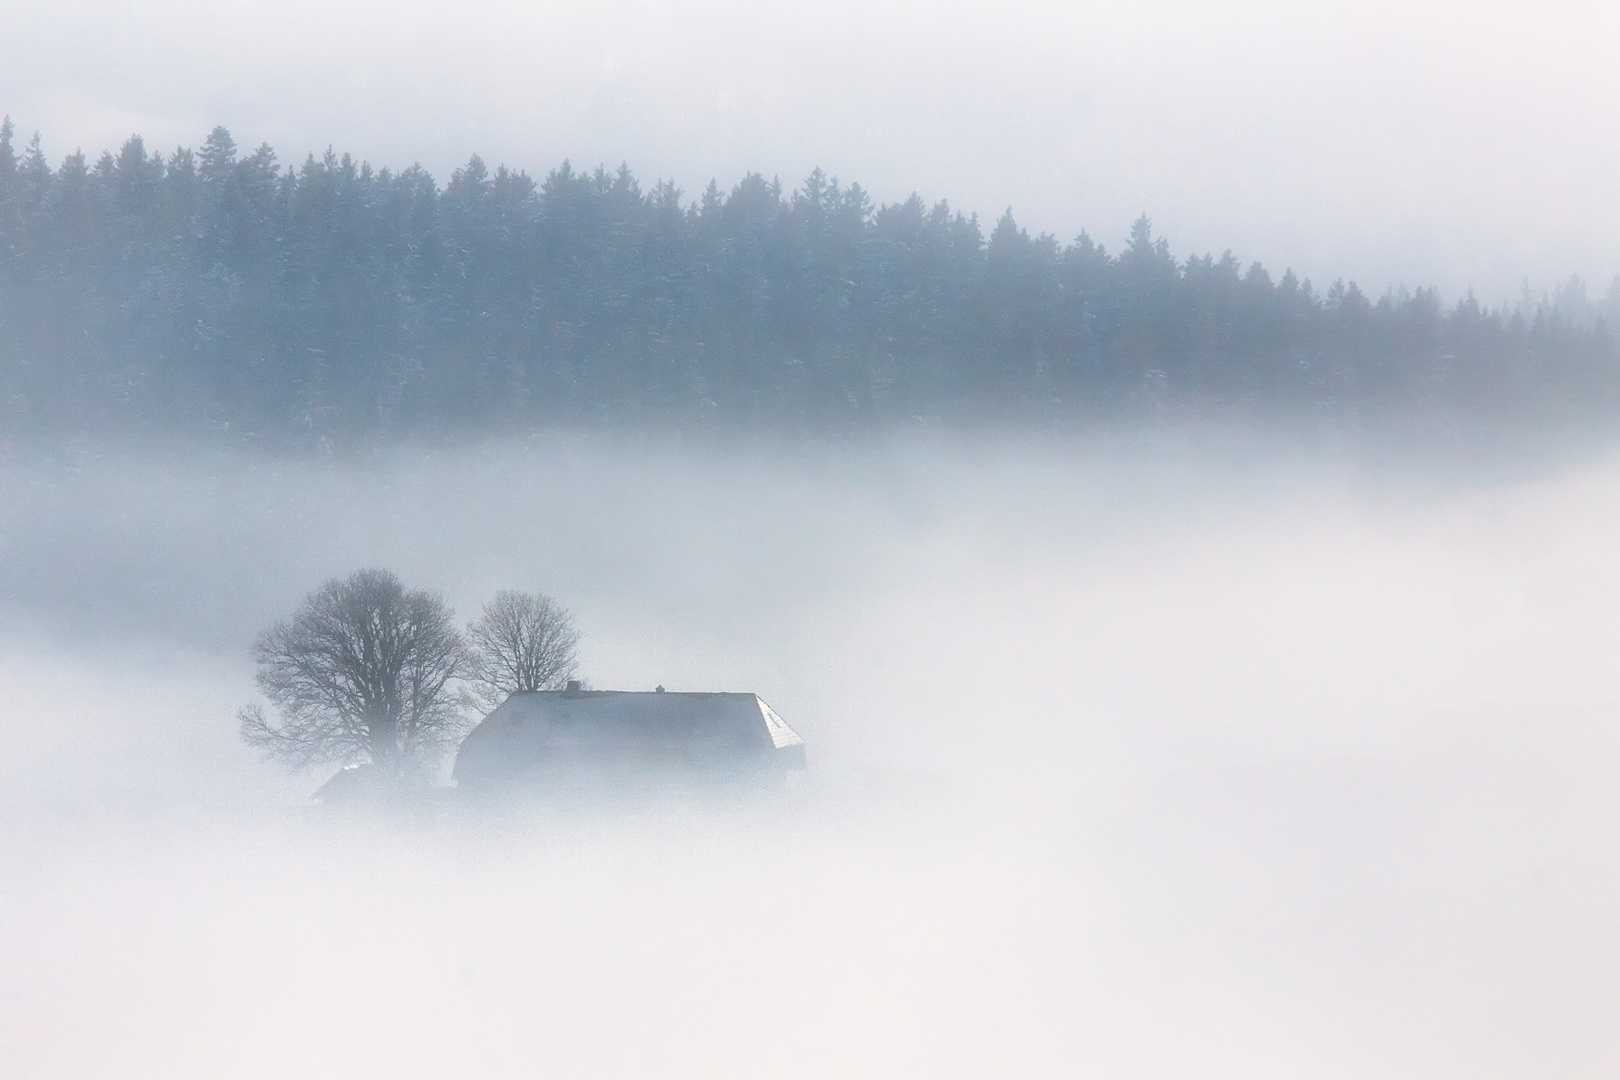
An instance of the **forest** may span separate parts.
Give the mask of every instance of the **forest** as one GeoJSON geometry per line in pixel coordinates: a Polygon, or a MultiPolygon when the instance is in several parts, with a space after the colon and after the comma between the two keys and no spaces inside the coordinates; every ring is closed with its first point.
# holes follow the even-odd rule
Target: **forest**
{"type": "Polygon", "coordinates": [[[0,130],[0,420],[8,432],[199,431],[264,440],[582,424],[705,424],[815,431],[919,420],[1066,423],[1117,416],[1286,414],[1357,419],[1388,414],[1526,416],[1605,412],[1620,403],[1617,350],[1602,317],[1620,293],[1578,311],[1550,300],[1486,307],[1469,295],[1448,307],[1435,289],[1388,289],[1375,296],[1340,280],[1323,288],[1227,254],[1177,259],[1144,215],[1116,254],[1083,233],[1071,242],[1020,228],[1009,209],[990,229],[944,202],[875,205],[863,189],[815,171],[795,189],[751,173],[726,192],[714,181],[694,199],[665,181],[644,189],[628,168],[577,171],[565,162],[541,180],[473,157],[441,186],[424,168],[378,169],[333,151],[284,167],[268,144],[245,152],[218,126],[200,148],[153,154],[138,136],[93,161],[77,151],[52,168],[38,135],[20,145],[9,119],[0,130]]]}

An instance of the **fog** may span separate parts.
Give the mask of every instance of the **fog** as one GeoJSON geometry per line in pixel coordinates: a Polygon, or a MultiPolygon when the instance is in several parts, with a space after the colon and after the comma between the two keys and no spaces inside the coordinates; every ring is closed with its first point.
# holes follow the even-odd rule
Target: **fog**
{"type": "Polygon", "coordinates": [[[1491,453],[1213,431],[1073,437],[915,435],[792,446],[554,434],[528,440],[322,458],[178,446],[11,456],[0,470],[0,732],[0,1059],[13,1076],[891,1076],[1596,1077],[1614,1074],[1620,860],[1613,643],[1620,628],[1620,457],[1602,446],[1491,453]],[[247,643],[325,578],[373,563],[446,594],[465,618],[498,587],[545,589],[570,606],[585,637],[581,670],[598,688],[757,691],[807,739],[811,769],[787,793],[737,805],[687,802],[536,817],[374,823],[325,819],[306,801],[325,773],[286,776],[237,741],[233,711],[255,695],[247,643]]]}
{"type": "Polygon", "coordinates": [[[791,190],[816,166],[865,186],[879,202],[943,198],[991,223],[1010,204],[1024,227],[1068,240],[1084,228],[1117,252],[1137,214],[1148,213],[1179,256],[1224,250],[1314,279],[1319,289],[1344,276],[1376,296],[1387,285],[1440,286],[1451,300],[1473,286],[1491,304],[1555,286],[1577,271],[1600,290],[1619,271],[1620,213],[1608,191],[1619,167],[1617,77],[1609,47],[1620,27],[1613,5],[1585,0],[1333,5],[1251,0],[1212,5],[1169,0],[1114,6],[1026,0],[999,4],[832,3],[807,6],[614,0],[594,5],[426,0],[200,4],[169,0],[130,5],[68,0],[12,7],[0,45],[0,104],[26,134],[40,129],[53,164],[80,145],[92,156],[138,132],[156,149],[198,145],[214,124],[226,124],[246,148],[267,140],[288,164],[329,147],[398,169],[419,160],[443,180],[472,153],[541,175],[567,158],[583,168],[627,162],[639,177],[673,179],[693,196],[713,177],[727,190],[748,170],[780,176],[791,190]]]}

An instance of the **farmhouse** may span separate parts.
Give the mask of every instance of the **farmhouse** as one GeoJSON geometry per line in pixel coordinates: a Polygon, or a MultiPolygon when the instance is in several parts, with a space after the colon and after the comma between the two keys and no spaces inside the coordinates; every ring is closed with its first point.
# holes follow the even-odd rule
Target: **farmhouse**
{"type": "Polygon", "coordinates": [[[460,788],[491,789],[536,786],[544,788],[631,782],[651,778],[688,778],[700,781],[780,779],[787,770],[805,768],[804,740],[756,694],[590,691],[571,683],[569,690],[516,693],[475,727],[462,743],[452,775],[460,788]]]}

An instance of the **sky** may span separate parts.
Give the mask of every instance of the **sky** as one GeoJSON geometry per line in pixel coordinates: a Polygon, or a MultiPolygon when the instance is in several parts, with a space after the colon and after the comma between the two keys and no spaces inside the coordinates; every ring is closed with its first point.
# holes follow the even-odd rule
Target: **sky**
{"type": "Polygon", "coordinates": [[[796,185],[816,165],[888,203],[915,193],[993,219],[1010,206],[1022,226],[1070,240],[1083,229],[1117,250],[1136,215],[1147,213],[1178,255],[1225,251],[1326,284],[1342,276],[1375,293],[1392,284],[1439,286],[1452,299],[1471,287],[1492,302],[1553,287],[1577,272],[1599,293],[1619,270],[1620,69],[1611,58],[1620,12],[1605,3],[1310,3],[1252,0],[1223,3],[903,3],[892,0],[832,0],[814,5],[608,0],[591,5],[430,0],[147,0],[123,4],[68,0],[10,11],[0,45],[0,105],[26,134],[39,130],[54,161],[79,146],[94,153],[139,132],[154,146],[196,145],[220,122],[245,146],[268,141],[287,163],[330,145],[381,166],[423,163],[441,179],[473,153],[541,175],[565,159],[581,166],[628,164],[645,182],[668,177],[694,195],[712,178],[727,188],[751,169],[796,185]]]}

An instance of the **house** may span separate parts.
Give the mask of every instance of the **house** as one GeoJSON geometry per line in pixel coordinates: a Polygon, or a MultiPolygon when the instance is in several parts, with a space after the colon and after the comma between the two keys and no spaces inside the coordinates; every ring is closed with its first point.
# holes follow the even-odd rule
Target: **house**
{"type": "Polygon", "coordinates": [[[648,780],[689,780],[704,783],[733,780],[780,781],[786,771],[805,768],[804,740],[754,693],[699,693],[587,691],[572,682],[568,690],[516,693],[479,723],[462,742],[452,774],[459,788],[485,790],[533,786],[540,788],[629,785],[648,780]]]}
{"type": "Polygon", "coordinates": [[[351,807],[374,804],[399,792],[401,786],[396,778],[392,779],[382,770],[370,763],[346,765],[330,778],[311,797],[329,807],[351,807]]]}

